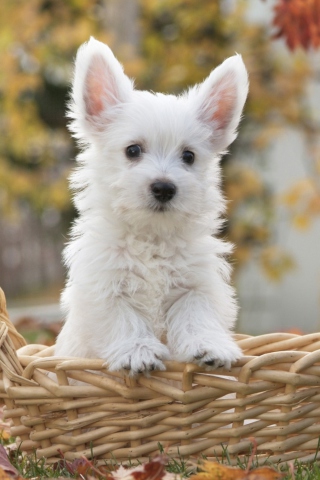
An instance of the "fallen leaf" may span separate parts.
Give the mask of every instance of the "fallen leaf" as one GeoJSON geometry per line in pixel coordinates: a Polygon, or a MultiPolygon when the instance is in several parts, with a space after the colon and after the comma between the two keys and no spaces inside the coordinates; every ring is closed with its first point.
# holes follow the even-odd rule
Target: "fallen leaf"
{"type": "Polygon", "coordinates": [[[252,443],[252,451],[247,464],[247,468],[244,470],[240,468],[221,464],[217,462],[203,461],[200,468],[204,471],[192,476],[192,480],[279,480],[285,476],[286,474],[278,472],[278,471],[268,466],[251,469],[252,463],[257,450],[257,443],[255,437],[250,437],[249,439],[252,443]]]}
{"type": "Polygon", "coordinates": [[[204,461],[201,467],[204,471],[196,474],[192,476],[192,480],[279,480],[286,475],[268,466],[253,469],[248,471],[240,468],[221,464],[216,462],[204,461]]]}
{"type": "Polygon", "coordinates": [[[79,458],[76,459],[71,462],[67,461],[64,456],[63,452],[60,450],[58,450],[62,458],[62,459],[55,463],[54,466],[54,470],[57,470],[59,468],[64,468],[72,475],[74,475],[83,476],[87,474],[94,468],[92,464],[85,457],[79,458]]]}
{"type": "Polygon", "coordinates": [[[146,463],[133,468],[125,468],[121,466],[116,470],[111,473],[109,479],[116,480],[177,480],[181,479],[181,476],[176,474],[170,473],[165,470],[167,460],[165,456],[158,456],[146,463]]]}
{"type": "Polygon", "coordinates": [[[74,472],[74,474],[81,475],[85,475],[91,467],[90,463],[84,458],[79,458],[72,461],[71,465],[74,472]]]}
{"type": "Polygon", "coordinates": [[[17,450],[18,450],[18,444],[15,442],[14,442],[6,445],[4,445],[5,450],[9,458],[10,458],[10,454],[11,454],[17,450]]]}
{"type": "Polygon", "coordinates": [[[2,439],[7,440],[11,437],[10,432],[11,421],[3,421],[4,412],[3,407],[2,405],[0,408],[0,425],[1,435],[2,439]]]}
{"type": "Polygon", "coordinates": [[[192,476],[192,480],[217,480],[215,479],[224,480],[244,480],[246,477],[246,471],[236,467],[227,466],[216,462],[204,461],[201,466],[201,469],[205,471],[196,474],[192,476]]]}
{"type": "Polygon", "coordinates": [[[136,480],[159,480],[163,478],[166,472],[165,473],[166,458],[162,456],[158,456],[149,462],[142,465],[143,468],[141,470],[135,469],[131,471],[131,476],[136,480]]]}
{"type": "Polygon", "coordinates": [[[258,468],[249,471],[247,474],[244,478],[246,479],[244,480],[279,480],[283,478],[287,474],[278,471],[270,467],[266,466],[258,468]]]}
{"type": "Polygon", "coordinates": [[[5,448],[1,444],[0,447],[0,470],[2,470],[3,474],[0,471],[0,477],[2,480],[4,474],[7,474],[11,476],[17,476],[18,472],[15,468],[10,462],[7,455],[5,448]]]}
{"type": "MultiPolygon", "coordinates": [[[[13,476],[4,470],[0,467],[0,480],[12,480],[13,476]]],[[[16,478],[16,474],[14,477],[16,478]]]]}
{"type": "Polygon", "coordinates": [[[2,430],[0,433],[0,437],[2,440],[6,440],[5,441],[10,439],[11,437],[10,432],[9,432],[6,430],[2,430]]]}

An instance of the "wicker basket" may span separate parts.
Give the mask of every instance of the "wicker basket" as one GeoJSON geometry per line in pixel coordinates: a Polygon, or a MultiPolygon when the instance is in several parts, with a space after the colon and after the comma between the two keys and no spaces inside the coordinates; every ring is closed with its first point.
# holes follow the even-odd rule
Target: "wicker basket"
{"type": "Polygon", "coordinates": [[[195,365],[166,361],[166,372],[153,372],[148,378],[142,375],[133,379],[119,373],[107,372],[101,359],[57,358],[52,356],[53,349],[40,345],[27,345],[9,321],[3,294],[0,290],[0,364],[3,370],[0,385],[0,396],[6,404],[5,416],[12,419],[12,435],[20,439],[22,452],[36,451],[38,457],[44,456],[49,464],[60,458],[59,451],[64,452],[65,458],[71,460],[81,456],[93,457],[100,462],[112,458],[122,461],[133,459],[145,460],[156,453],[161,443],[169,455],[186,457],[203,455],[221,459],[227,446],[230,458],[236,461],[236,456],[250,453],[251,437],[256,438],[258,456],[269,457],[272,462],[282,462],[297,458],[306,461],[313,460],[316,455],[320,430],[320,334],[299,335],[280,333],[253,337],[242,335],[235,336],[245,355],[230,371],[209,374],[195,365]],[[47,372],[56,372],[57,382],[47,377],[47,372]],[[83,380],[84,385],[70,385],[73,380],[83,380]]]}

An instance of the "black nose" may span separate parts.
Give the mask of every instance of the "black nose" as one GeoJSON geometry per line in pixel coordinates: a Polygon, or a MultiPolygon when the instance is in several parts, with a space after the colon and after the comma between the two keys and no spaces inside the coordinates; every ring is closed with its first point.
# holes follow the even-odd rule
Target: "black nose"
{"type": "Polygon", "coordinates": [[[151,190],[155,199],[162,203],[164,203],[170,201],[174,196],[176,192],[176,186],[172,183],[158,181],[152,184],[151,185],[151,190]]]}

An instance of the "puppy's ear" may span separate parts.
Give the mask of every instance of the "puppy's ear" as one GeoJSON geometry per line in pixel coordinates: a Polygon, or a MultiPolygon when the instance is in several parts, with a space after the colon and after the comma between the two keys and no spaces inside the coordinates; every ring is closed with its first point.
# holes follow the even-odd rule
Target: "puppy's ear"
{"type": "Polygon", "coordinates": [[[214,146],[217,151],[222,151],[228,147],[228,145],[234,141],[237,135],[237,129],[241,116],[242,111],[248,92],[248,77],[246,69],[240,55],[236,55],[225,60],[222,64],[212,71],[210,75],[198,88],[196,95],[198,104],[197,111],[197,115],[200,121],[206,124],[212,132],[212,139],[214,146]]]}
{"type": "Polygon", "coordinates": [[[124,73],[121,65],[114,56],[109,47],[93,38],[79,48],[76,58],[72,94],[72,100],[70,107],[69,115],[73,120],[71,128],[80,139],[86,132],[95,134],[101,132],[111,120],[115,108],[125,102],[129,101],[133,86],[131,81],[124,73]]]}

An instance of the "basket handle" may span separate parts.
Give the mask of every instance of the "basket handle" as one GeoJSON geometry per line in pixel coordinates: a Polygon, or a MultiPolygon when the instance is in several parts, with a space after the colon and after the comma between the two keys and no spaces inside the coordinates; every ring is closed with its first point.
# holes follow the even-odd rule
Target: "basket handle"
{"type": "Polygon", "coordinates": [[[6,300],[5,295],[2,289],[0,287],[0,321],[4,322],[8,328],[8,334],[16,350],[26,345],[27,344],[23,336],[19,333],[11,322],[9,318],[9,317],[6,306],[6,300]]]}

